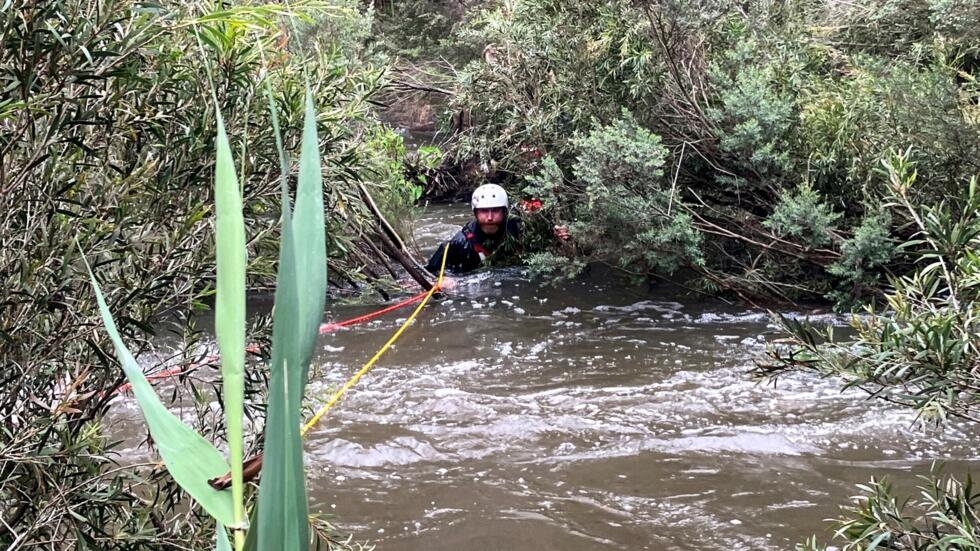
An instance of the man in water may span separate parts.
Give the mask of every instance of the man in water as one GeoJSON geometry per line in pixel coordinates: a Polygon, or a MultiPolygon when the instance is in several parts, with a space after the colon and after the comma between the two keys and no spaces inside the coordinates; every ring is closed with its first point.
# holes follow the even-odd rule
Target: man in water
{"type": "MultiPolygon", "coordinates": [[[[519,241],[521,232],[520,220],[508,216],[510,206],[506,192],[501,186],[494,184],[486,184],[477,188],[472,194],[471,201],[474,219],[461,228],[450,241],[439,246],[426,265],[426,270],[434,274],[439,273],[445,247],[449,247],[446,263],[446,270],[457,275],[472,271],[489,262],[498,262],[520,253],[519,241]]],[[[554,229],[555,236],[563,240],[569,239],[568,230],[557,225],[554,229]]]]}

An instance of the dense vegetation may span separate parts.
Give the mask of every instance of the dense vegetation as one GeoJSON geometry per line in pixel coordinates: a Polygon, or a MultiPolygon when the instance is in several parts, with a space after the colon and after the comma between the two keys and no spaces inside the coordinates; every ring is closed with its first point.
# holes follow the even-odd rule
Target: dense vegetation
{"type": "MultiPolygon", "coordinates": [[[[364,202],[364,189],[374,190],[378,202],[396,204],[406,192],[399,187],[400,169],[391,177],[391,153],[383,145],[395,139],[373,114],[372,97],[383,84],[383,64],[363,45],[372,23],[354,2],[299,2],[290,6],[237,6],[224,9],[180,2],[146,4],[129,0],[5,2],[0,18],[0,185],[6,205],[0,218],[2,381],[0,415],[6,420],[0,440],[0,548],[21,549],[49,541],[73,549],[150,549],[197,548],[206,527],[172,482],[148,465],[120,469],[103,434],[102,419],[123,378],[104,336],[81,257],[88,258],[106,290],[107,300],[127,342],[145,359],[160,358],[150,370],[190,364],[197,337],[190,319],[212,300],[215,271],[211,236],[216,108],[225,115],[242,185],[248,231],[250,288],[260,289],[271,284],[278,248],[279,163],[268,103],[260,90],[268,81],[283,128],[285,149],[297,149],[305,76],[315,95],[328,205],[332,286],[343,290],[381,281],[388,262],[375,245],[378,223],[364,202]],[[165,358],[148,347],[151,333],[165,330],[165,321],[183,338],[189,351],[165,358]]],[[[201,409],[202,430],[219,438],[223,429],[208,409],[209,393],[196,390],[186,398],[201,409]]],[[[249,393],[259,392],[265,371],[254,368],[249,393]]],[[[195,377],[188,378],[189,389],[203,384],[195,377]]]]}
{"type": "MultiPolygon", "coordinates": [[[[329,282],[335,292],[381,290],[395,271],[384,252],[392,246],[366,200],[369,193],[396,222],[407,220],[423,185],[430,197],[462,194],[485,178],[502,183],[516,196],[542,199],[543,208],[527,215],[531,269],[551,277],[570,277],[596,262],[614,265],[637,280],[672,276],[701,291],[778,300],[827,299],[846,309],[869,299],[885,299],[887,316],[874,309],[856,322],[857,342],[827,346],[805,326],[792,327],[798,349],[775,349],[769,371],[805,367],[850,377],[855,384],[938,419],[953,415],[976,421],[978,193],[972,179],[980,170],[980,6],[970,0],[876,0],[860,3],[819,0],[662,2],[507,0],[478,3],[307,1],[279,4],[45,0],[0,6],[0,187],[7,206],[0,217],[2,375],[0,461],[0,545],[16,550],[53,541],[78,549],[198,548],[212,535],[210,524],[169,479],[149,466],[116,466],[100,423],[123,377],[102,333],[81,255],[92,261],[124,338],[151,359],[150,336],[170,324],[191,351],[196,337],[191,318],[213,299],[212,178],[217,110],[226,120],[244,196],[251,289],[271,286],[277,255],[280,163],[263,88],[268,82],[290,153],[298,147],[305,78],[314,93],[328,216],[329,282]],[[402,120],[437,128],[445,155],[430,148],[408,157],[403,140],[379,121],[376,102],[397,108],[418,107],[402,120]],[[547,236],[554,223],[568,225],[573,241],[557,247],[547,236]]],[[[902,511],[886,483],[874,483],[840,532],[852,548],[931,549],[976,547],[977,496],[968,482],[930,481],[915,516],[902,511]]],[[[201,381],[189,376],[176,390],[198,406],[201,431],[220,440],[225,427],[208,409],[201,381]]],[[[245,392],[260,393],[266,371],[255,368],[245,392]]],[[[189,351],[159,362],[173,368],[193,361],[189,351]]]]}
{"type": "MultiPolygon", "coordinates": [[[[675,273],[700,290],[737,294],[746,299],[831,299],[845,308],[880,290],[881,275],[906,271],[911,260],[894,246],[909,237],[903,222],[881,205],[887,182],[877,163],[892,151],[910,151],[924,185],[910,190],[915,202],[935,203],[955,195],[978,170],[978,26],[980,11],[972,1],[880,1],[856,4],[810,0],[731,2],[608,2],[519,0],[484,3],[484,9],[443,28],[447,40],[430,39],[424,47],[441,56],[448,41],[484,55],[448,74],[455,83],[446,116],[447,146],[459,163],[485,167],[477,176],[501,181],[515,193],[538,196],[547,207],[538,216],[569,225],[578,246],[532,257],[532,268],[571,275],[591,262],[607,262],[641,278],[675,273]]],[[[429,9],[445,18],[452,3],[428,2],[429,9]]],[[[406,56],[419,55],[417,44],[406,56]]]]}

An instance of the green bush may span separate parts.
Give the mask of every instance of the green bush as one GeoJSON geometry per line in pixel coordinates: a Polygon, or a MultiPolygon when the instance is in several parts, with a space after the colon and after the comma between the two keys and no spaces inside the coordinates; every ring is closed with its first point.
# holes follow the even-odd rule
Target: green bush
{"type": "MultiPolygon", "coordinates": [[[[917,176],[907,154],[891,156],[886,165],[890,184],[888,202],[893,216],[908,223],[915,234],[898,249],[915,262],[913,273],[891,279],[892,290],[885,295],[888,310],[882,313],[869,308],[864,316],[854,318],[852,324],[855,334],[853,342],[838,342],[829,335],[826,344],[820,344],[808,327],[794,323],[787,324],[801,350],[786,358],[778,348],[771,351],[776,367],[805,367],[846,377],[850,385],[866,389],[874,395],[915,408],[923,419],[940,420],[952,415],[980,422],[976,367],[980,361],[980,350],[976,345],[980,340],[980,244],[980,188],[975,178],[958,200],[956,212],[946,204],[920,205],[912,199],[917,176]]],[[[868,234],[860,238],[873,248],[868,256],[874,258],[884,241],[881,228],[870,222],[868,234]]]]}
{"type": "MultiPolygon", "coordinates": [[[[908,153],[891,155],[884,164],[888,185],[887,203],[890,215],[908,227],[913,234],[898,250],[915,264],[911,274],[891,279],[892,288],[885,296],[887,310],[867,308],[863,316],[852,318],[853,338],[836,340],[833,331],[818,332],[807,324],[780,317],[791,343],[769,349],[770,363],[760,365],[760,373],[777,374],[787,369],[805,369],[845,378],[847,386],[861,388],[874,397],[915,409],[921,421],[941,423],[952,417],[980,423],[977,367],[980,363],[980,252],[980,186],[975,178],[953,201],[922,205],[914,199],[919,177],[908,153]]],[[[975,549],[980,538],[977,521],[980,495],[974,491],[970,477],[964,484],[950,477],[940,479],[935,473],[927,479],[919,498],[900,502],[889,484],[875,480],[862,488],[865,495],[840,519],[836,536],[846,542],[844,550],[879,548],[937,551],[944,549],[975,549]]],[[[865,265],[884,261],[891,254],[886,231],[888,217],[869,219],[846,245],[837,273],[857,283],[866,275],[865,265]]],[[[809,551],[822,549],[813,538],[796,549],[809,551]]]]}
{"type": "Polygon", "coordinates": [[[453,151],[460,160],[478,159],[484,162],[493,161],[498,173],[524,176],[536,163],[525,154],[531,148],[551,155],[566,169],[575,154],[568,138],[591,127],[593,119],[610,122],[618,116],[622,108],[628,109],[656,93],[659,74],[663,68],[643,30],[645,26],[641,14],[625,1],[599,3],[582,1],[560,2],[521,0],[483,11],[460,30],[459,39],[485,48],[483,58],[469,63],[459,71],[456,94],[451,101],[452,110],[469,114],[472,125],[463,130],[453,151]]]}
{"type": "MultiPolygon", "coordinates": [[[[460,70],[453,106],[471,121],[450,149],[458,159],[479,162],[504,184],[547,169],[529,151],[548,155],[567,180],[544,177],[568,193],[555,208],[537,218],[572,214],[571,198],[583,197],[575,167],[580,154],[577,137],[589,132],[596,120],[609,126],[625,107],[642,127],[661,137],[676,192],[697,231],[713,233],[707,263],[699,268],[710,287],[791,300],[822,297],[840,282],[848,289],[833,298],[863,300],[876,275],[902,267],[900,256],[888,256],[884,233],[872,238],[874,214],[864,207],[879,204],[888,182],[874,169],[889,150],[912,148],[920,175],[934,184],[912,190],[916,202],[931,203],[955,196],[971,175],[980,170],[980,110],[977,106],[976,6],[953,0],[877,0],[870,5],[803,1],[785,2],[636,4],[522,0],[487,9],[463,28],[461,36],[470,43],[488,45],[486,57],[460,70]],[[786,218],[799,181],[825,199],[816,219],[795,215],[799,222],[786,218]]],[[[583,262],[597,245],[584,242],[562,254],[580,254],[583,262]]],[[[625,193],[616,201],[628,201],[635,188],[613,186],[604,197],[625,193]]],[[[599,217],[591,222],[619,224],[618,216],[599,217]]],[[[531,226],[546,226],[531,216],[531,226]]]]}
{"type": "Polygon", "coordinates": [[[834,212],[823,200],[819,193],[808,184],[802,184],[793,192],[783,192],[771,215],[763,221],[763,225],[780,237],[798,240],[807,248],[816,248],[826,246],[832,242],[831,235],[837,228],[837,223],[842,214],[834,212]]]}
{"type": "Polygon", "coordinates": [[[567,278],[589,262],[605,262],[637,275],[645,276],[654,273],[671,273],[682,267],[703,262],[700,251],[701,235],[691,226],[691,220],[664,179],[663,166],[667,153],[659,137],[640,127],[629,113],[624,112],[621,118],[606,126],[596,122],[589,133],[573,140],[577,153],[570,181],[564,182],[560,171],[552,159],[546,161],[544,171],[524,191],[543,199],[544,203],[558,205],[554,221],[566,224],[577,251],[574,261],[558,260],[552,255],[532,256],[531,265],[538,272],[553,272],[559,269],[567,278]]]}
{"type": "Polygon", "coordinates": [[[471,58],[473,54],[464,47],[450,41],[453,32],[464,16],[462,8],[445,1],[426,0],[417,2],[406,2],[388,1],[378,2],[374,10],[374,32],[381,40],[384,50],[394,55],[416,61],[434,60],[441,57],[452,60],[471,58]]]}
{"type": "MultiPolygon", "coordinates": [[[[16,549],[43,541],[62,541],[66,547],[109,549],[199,548],[202,525],[172,484],[145,469],[122,471],[113,462],[113,446],[104,440],[101,419],[123,378],[105,340],[94,336],[95,307],[78,251],[80,247],[104,280],[108,305],[137,356],[148,349],[154,330],[193,335],[188,319],[212,301],[214,274],[209,226],[216,108],[226,114],[234,150],[243,152],[238,162],[245,202],[253,288],[269,284],[275,267],[276,221],[280,170],[268,107],[258,86],[264,76],[272,78],[274,102],[282,116],[286,150],[297,148],[305,73],[315,94],[330,209],[349,204],[352,215],[340,224],[371,227],[354,184],[359,179],[372,180],[367,168],[374,152],[360,144],[359,134],[378,125],[367,101],[380,85],[381,68],[340,53],[358,51],[324,37],[306,41],[306,49],[288,49],[279,16],[294,16],[310,25],[320,17],[347,14],[351,29],[362,28],[361,15],[322,3],[305,4],[301,12],[276,5],[236,5],[202,20],[198,5],[170,1],[150,6],[130,0],[94,2],[50,0],[0,9],[0,165],[0,184],[7,206],[0,217],[0,301],[4,306],[0,330],[4,371],[0,415],[14,423],[0,437],[0,502],[18,504],[4,514],[0,546],[16,549]],[[209,101],[213,81],[218,107],[209,101]]],[[[333,282],[345,271],[354,272],[371,257],[351,255],[361,243],[349,233],[332,232],[333,282]]],[[[192,353],[178,350],[171,363],[184,366],[194,360],[192,353]]],[[[203,416],[206,433],[220,435],[224,429],[203,416]]],[[[206,392],[190,402],[204,408],[206,392]]],[[[257,371],[250,385],[259,385],[263,376],[257,371]]]]}
{"type": "MultiPolygon", "coordinates": [[[[843,551],[858,551],[875,548],[926,551],[962,551],[980,548],[980,493],[975,488],[969,475],[962,481],[935,468],[930,475],[921,477],[923,481],[916,496],[901,501],[889,481],[873,478],[869,483],[859,485],[862,495],[855,497],[853,505],[843,507],[843,516],[835,521],[838,526],[834,537],[844,541],[843,551]]],[[[796,546],[796,551],[826,551],[839,548],[819,545],[813,536],[806,542],[796,546]]]]}
{"type": "Polygon", "coordinates": [[[893,149],[914,148],[919,174],[936,184],[926,189],[914,190],[921,202],[933,202],[956,193],[956,188],[978,168],[973,159],[980,147],[975,125],[966,118],[958,87],[952,78],[950,69],[937,65],[923,66],[905,61],[854,57],[837,59],[844,74],[833,74],[827,79],[810,81],[803,99],[801,137],[808,158],[811,178],[821,189],[829,192],[839,190],[840,206],[850,210],[882,193],[886,182],[874,168],[878,160],[893,149]]]}
{"type": "Polygon", "coordinates": [[[897,255],[897,243],[891,232],[891,215],[886,211],[875,212],[869,210],[870,214],[866,215],[851,237],[845,240],[841,246],[841,258],[827,267],[828,273],[839,278],[840,282],[827,297],[840,307],[850,307],[879,288],[885,266],[897,255]]]}
{"type": "MultiPolygon", "coordinates": [[[[775,39],[760,39],[734,31],[727,38],[727,48],[711,65],[708,72],[712,88],[716,92],[713,105],[707,108],[706,114],[714,122],[719,151],[725,156],[725,165],[737,175],[736,179],[742,183],[777,184],[789,178],[795,165],[793,139],[797,120],[796,89],[788,79],[804,69],[795,58],[798,45],[775,39]]],[[[721,173],[721,181],[730,181],[732,177],[721,173]]]]}

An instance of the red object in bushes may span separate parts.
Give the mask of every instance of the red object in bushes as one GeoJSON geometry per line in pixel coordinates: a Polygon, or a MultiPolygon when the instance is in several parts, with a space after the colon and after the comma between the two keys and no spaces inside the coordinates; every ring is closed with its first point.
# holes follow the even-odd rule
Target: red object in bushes
{"type": "Polygon", "coordinates": [[[521,201],[520,205],[522,210],[529,213],[533,213],[539,211],[543,206],[542,200],[536,199],[527,199],[521,201]]]}

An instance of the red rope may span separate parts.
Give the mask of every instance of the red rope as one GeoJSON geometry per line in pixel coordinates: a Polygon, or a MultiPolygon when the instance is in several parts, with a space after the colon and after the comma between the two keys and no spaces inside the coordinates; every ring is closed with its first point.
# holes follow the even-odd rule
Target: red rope
{"type": "MultiPolygon", "coordinates": [[[[319,334],[323,335],[337,329],[368,321],[422,300],[428,293],[423,292],[418,295],[371,313],[339,322],[322,324],[319,328],[319,334]]],[[[216,354],[207,357],[201,361],[190,364],[182,368],[174,368],[145,376],[149,381],[164,379],[188,373],[204,366],[213,364],[221,358],[216,354]]],[[[128,391],[132,388],[130,383],[125,383],[117,388],[115,392],[119,393],[128,391]]],[[[259,353],[259,345],[251,344],[247,346],[246,351],[252,353],[259,353]]]]}
{"type": "Polygon", "coordinates": [[[427,295],[427,291],[405,300],[399,303],[371,313],[347,320],[335,323],[322,324],[319,329],[319,333],[322,335],[342,327],[353,325],[367,321],[422,300],[427,295]]]}

